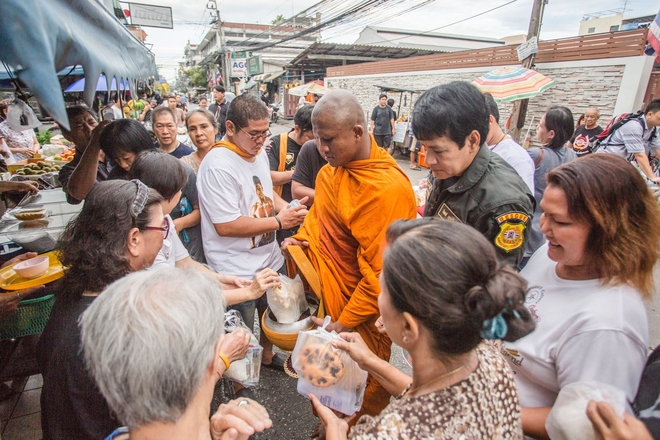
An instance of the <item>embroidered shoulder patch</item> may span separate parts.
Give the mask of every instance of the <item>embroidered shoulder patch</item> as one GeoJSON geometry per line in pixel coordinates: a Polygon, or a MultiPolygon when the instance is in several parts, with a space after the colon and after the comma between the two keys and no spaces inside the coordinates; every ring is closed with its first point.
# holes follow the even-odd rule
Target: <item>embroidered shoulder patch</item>
{"type": "Polygon", "coordinates": [[[448,220],[457,222],[462,223],[462,222],[459,218],[447,205],[448,204],[443,203],[438,210],[436,214],[436,218],[437,217],[448,220]]]}
{"type": "Polygon", "coordinates": [[[510,212],[500,216],[496,219],[500,227],[500,230],[494,241],[496,246],[505,251],[508,252],[518,249],[523,245],[526,226],[526,224],[529,220],[529,216],[521,212],[510,212]]]}

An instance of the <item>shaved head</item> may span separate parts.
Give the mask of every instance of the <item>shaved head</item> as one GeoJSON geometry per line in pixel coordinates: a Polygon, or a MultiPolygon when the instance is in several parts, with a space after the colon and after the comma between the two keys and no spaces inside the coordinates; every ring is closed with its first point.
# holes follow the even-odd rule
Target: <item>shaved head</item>
{"type": "Polygon", "coordinates": [[[322,97],[314,107],[312,119],[322,119],[326,121],[331,121],[338,126],[347,129],[351,129],[356,125],[360,125],[366,128],[366,121],[363,109],[354,95],[347,91],[343,90],[333,90],[322,97]],[[328,113],[332,114],[333,118],[324,118],[328,113]]]}
{"type": "Polygon", "coordinates": [[[584,115],[584,124],[587,129],[592,129],[596,127],[600,114],[598,108],[591,107],[587,109],[584,115]]]}
{"type": "Polygon", "coordinates": [[[321,153],[332,167],[342,166],[350,162],[369,158],[371,146],[371,138],[367,132],[366,119],[362,108],[355,97],[350,93],[344,90],[333,90],[325,95],[315,104],[312,116],[312,126],[317,145],[321,153]]]}

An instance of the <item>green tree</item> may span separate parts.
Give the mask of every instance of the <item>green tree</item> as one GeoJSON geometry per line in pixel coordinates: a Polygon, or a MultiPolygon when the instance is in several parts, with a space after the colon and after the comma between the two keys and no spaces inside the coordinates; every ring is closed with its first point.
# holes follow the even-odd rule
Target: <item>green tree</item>
{"type": "Polygon", "coordinates": [[[281,21],[285,18],[283,14],[279,14],[274,20],[270,23],[274,25],[281,21]]]}
{"type": "Polygon", "coordinates": [[[185,70],[184,73],[188,78],[189,82],[191,83],[193,87],[207,87],[208,83],[207,74],[206,70],[200,67],[192,67],[192,68],[185,70]]]}

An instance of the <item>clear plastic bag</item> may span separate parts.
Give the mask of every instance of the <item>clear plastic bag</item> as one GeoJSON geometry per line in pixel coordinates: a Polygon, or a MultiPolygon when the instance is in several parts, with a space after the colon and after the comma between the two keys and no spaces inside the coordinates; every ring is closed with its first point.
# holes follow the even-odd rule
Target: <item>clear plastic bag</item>
{"type": "Polygon", "coordinates": [[[331,345],[332,340],[340,338],[336,331],[329,332],[324,328],[330,323],[330,317],[326,317],[323,327],[308,331],[300,332],[296,345],[292,354],[292,364],[294,369],[299,376],[297,390],[303,397],[313,393],[325,406],[350,416],[361,409],[367,378],[367,372],[359,368],[358,364],[345,352],[337,349],[331,345]]]}
{"type": "Polygon", "coordinates": [[[257,339],[248,327],[244,323],[239,312],[235,310],[228,310],[225,315],[224,329],[226,333],[231,333],[240,327],[250,335],[250,339],[248,352],[245,358],[232,362],[230,366],[223,375],[223,378],[237,382],[244,386],[249,387],[256,386],[259,380],[261,361],[261,357],[263,349],[259,344],[257,339]]]}
{"type": "Polygon", "coordinates": [[[0,139],[0,149],[3,152],[2,157],[7,165],[12,164],[14,164],[16,161],[14,157],[6,143],[4,139],[0,139]],[[7,154],[6,156],[4,155],[7,154]]]}
{"type": "Polygon", "coordinates": [[[622,419],[626,406],[626,397],[623,391],[611,385],[594,381],[572,383],[562,388],[554,404],[545,424],[549,437],[553,440],[570,440],[574,439],[589,440],[595,440],[596,436],[591,422],[586,415],[587,404],[592,400],[599,402],[603,401],[609,403],[622,419]]]}
{"type": "Polygon", "coordinates": [[[309,309],[309,305],[305,296],[304,287],[299,275],[292,279],[280,274],[281,285],[267,290],[267,298],[268,304],[278,323],[293,323],[298,321],[303,312],[309,309]]]}

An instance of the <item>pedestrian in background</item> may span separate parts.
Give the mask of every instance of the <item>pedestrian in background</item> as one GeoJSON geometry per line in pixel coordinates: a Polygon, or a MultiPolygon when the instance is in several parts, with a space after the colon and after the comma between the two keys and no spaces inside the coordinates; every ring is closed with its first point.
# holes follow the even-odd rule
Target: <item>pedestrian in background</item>
{"type": "Polygon", "coordinates": [[[382,148],[389,149],[393,136],[396,132],[395,127],[395,117],[394,112],[387,104],[387,95],[381,94],[379,98],[379,103],[372,111],[369,128],[369,132],[373,134],[376,144],[382,148]]]}

